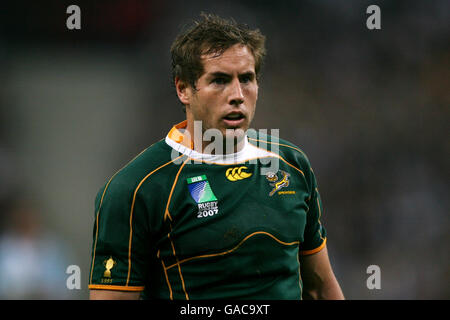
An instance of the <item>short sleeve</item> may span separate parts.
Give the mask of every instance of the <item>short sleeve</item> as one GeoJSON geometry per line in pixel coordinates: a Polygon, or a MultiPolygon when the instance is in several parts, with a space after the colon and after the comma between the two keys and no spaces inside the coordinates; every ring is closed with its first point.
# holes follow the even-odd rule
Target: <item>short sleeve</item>
{"type": "Polygon", "coordinates": [[[148,255],[150,251],[148,247],[148,232],[144,206],[140,204],[138,197],[134,193],[134,189],[130,188],[118,181],[113,180],[100,190],[95,200],[95,220],[94,224],[91,267],[89,283],[89,289],[100,289],[130,291],[144,291],[147,275],[148,265],[148,255]]]}
{"type": "Polygon", "coordinates": [[[318,252],[323,249],[326,243],[326,231],[321,221],[322,213],[323,209],[319,191],[317,186],[317,182],[314,173],[310,167],[309,171],[310,193],[310,197],[307,201],[308,205],[307,217],[306,226],[304,232],[304,241],[300,247],[300,254],[305,255],[312,254],[318,252]]]}

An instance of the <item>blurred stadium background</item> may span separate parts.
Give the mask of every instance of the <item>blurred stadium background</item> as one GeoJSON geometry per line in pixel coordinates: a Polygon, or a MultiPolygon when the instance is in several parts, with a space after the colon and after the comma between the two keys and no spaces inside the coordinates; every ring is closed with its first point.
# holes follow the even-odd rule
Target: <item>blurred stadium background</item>
{"type": "Polygon", "coordinates": [[[94,198],[98,190],[114,172],[146,147],[165,136],[172,125],[185,119],[170,81],[169,46],[181,27],[204,11],[214,13],[260,28],[267,37],[268,56],[264,67],[254,128],[279,128],[281,137],[296,143],[308,154],[317,176],[324,205],[323,221],[328,231],[328,248],[336,275],[348,299],[450,299],[449,138],[450,3],[444,0],[428,1],[286,1],[145,1],[141,0],[63,1],[36,2],[12,1],[2,3],[0,53],[0,299],[86,299],[94,217],[94,198]],[[66,9],[71,3],[81,7],[81,30],[68,31],[66,9]],[[368,30],[366,9],[371,3],[381,7],[381,30],[368,30]],[[381,267],[381,290],[368,290],[366,267],[374,264],[381,267]],[[81,269],[81,290],[67,290],[67,265],[78,265],[81,269]]]}

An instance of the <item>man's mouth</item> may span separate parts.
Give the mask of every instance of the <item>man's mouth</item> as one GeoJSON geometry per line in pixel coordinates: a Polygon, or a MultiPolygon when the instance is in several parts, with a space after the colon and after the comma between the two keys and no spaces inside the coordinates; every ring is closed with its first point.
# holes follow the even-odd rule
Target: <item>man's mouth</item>
{"type": "Polygon", "coordinates": [[[244,114],[240,112],[232,112],[223,117],[223,120],[228,127],[236,127],[240,125],[244,122],[245,118],[244,114]]]}

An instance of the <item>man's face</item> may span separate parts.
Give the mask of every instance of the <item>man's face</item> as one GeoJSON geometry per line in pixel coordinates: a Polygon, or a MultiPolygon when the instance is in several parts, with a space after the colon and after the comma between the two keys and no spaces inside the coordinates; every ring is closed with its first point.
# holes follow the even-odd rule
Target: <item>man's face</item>
{"type": "MultiPolygon", "coordinates": [[[[241,133],[247,131],[254,116],[258,94],[258,85],[256,80],[255,67],[255,60],[250,50],[244,45],[238,44],[229,48],[219,56],[213,54],[202,56],[204,72],[197,81],[195,89],[190,86],[187,87],[186,94],[188,101],[186,105],[186,112],[188,123],[188,130],[193,128],[193,121],[202,121],[203,131],[214,128],[219,130],[225,138],[227,133],[227,129],[242,129],[241,133]]],[[[231,134],[239,139],[239,134],[231,134]]]]}

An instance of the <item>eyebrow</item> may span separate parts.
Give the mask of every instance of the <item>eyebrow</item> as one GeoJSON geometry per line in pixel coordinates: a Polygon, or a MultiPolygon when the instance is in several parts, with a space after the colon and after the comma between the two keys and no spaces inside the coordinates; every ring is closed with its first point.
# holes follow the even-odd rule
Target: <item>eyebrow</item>
{"type": "MultiPolygon", "coordinates": [[[[220,72],[214,72],[208,75],[208,77],[214,78],[217,77],[222,77],[229,78],[233,77],[229,74],[224,72],[220,72]]],[[[238,74],[239,77],[244,76],[250,76],[254,77],[255,75],[256,74],[252,71],[248,71],[243,73],[238,74]]]]}

